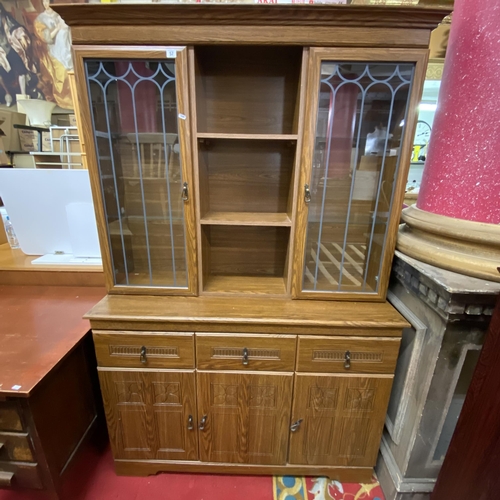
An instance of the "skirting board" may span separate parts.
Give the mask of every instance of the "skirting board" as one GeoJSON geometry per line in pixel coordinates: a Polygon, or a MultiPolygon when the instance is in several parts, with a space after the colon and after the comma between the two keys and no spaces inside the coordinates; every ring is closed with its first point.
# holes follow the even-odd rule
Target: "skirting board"
{"type": "Polygon", "coordinates": [[[308,465],[286,465],[282,466],[223,463],[189,461],[135,460],[115,460],[115,470],[118,475],[129,476],[145,476],[152,475],[162,472],[176,472],[222,474],[257,475],[277,475],[318,476],[327,477],[342,482],[355,482],[363,483],[372,481],[373,467],[331,467],[308,465]]]}
{"type": "MultiPolygon", "coordinates": [[[[435,479],[417,478],[404,478],[391,452],[387,443],[387,437],[384,435],[381,442],[380,453],[382,459],[389,474],[395,489],[401,493],[429,493],[433,491],[436,480],[435,479]]],[[[383,488],[385,487],[381,482],[383,488]]]]}

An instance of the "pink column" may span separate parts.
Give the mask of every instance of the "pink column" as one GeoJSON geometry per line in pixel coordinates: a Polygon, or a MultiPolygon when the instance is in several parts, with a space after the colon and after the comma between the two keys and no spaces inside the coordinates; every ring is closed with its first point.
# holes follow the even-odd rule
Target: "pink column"
{"type": "Polygon", "coordinates": [[[496,224],[500,223],[500,0],[456,0],[438,105],[417,205],[418,209],[458,219],[496,224]]]}

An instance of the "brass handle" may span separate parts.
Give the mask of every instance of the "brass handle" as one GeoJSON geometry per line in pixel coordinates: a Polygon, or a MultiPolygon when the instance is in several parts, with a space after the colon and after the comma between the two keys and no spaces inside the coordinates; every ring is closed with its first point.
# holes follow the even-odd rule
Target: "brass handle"
{"type": "Polygon", "coordinates": [[[244,366],[248,366],[249,362],[249,353],[247,347],[243,348],[243,352],[242,363],[244,366]]]}
{"type": "Polygon", "coordinates": [[[199,430],[203,431],[205,428],[205,426],[207,419],[208,416],[204,414],[200,422],[199,426],[199,430]]]}
{"type": "Polygon", "coordinates": [[[344,368],[346,369],[350,369],[351,367],[351,354],[349,350],[348,349],[345,353],[344,360],[344,368]]]}
{"type": "Polygon", "coordinates": [[[311,201],[311,194],[310,189],[308,184],[305,184],[304,187],[304,199],[305,203],[310,203],[311,201]]]}
{"type": "Polygon", "coordinates": [[[192,415],[189,415],[188,418],[188,427],[187,425],[188,430],[193,430],[194,428],[193,423],[193,419],[192,415]]]}
{"type": "Polygon", "coordinates": [[[301,424],[303,421],[303,419],[299,419],[291,425],[290,430],[292,432],[296,432],[299,428],[301,424]]]}
{"type": "Polygon", "coordinates": [[[183,183],[182,194],[182,199],[185,203],[186,202],[189,200],[188,183],[186,182],[183,183]]]}
{"type": "Polygon", "coordinates": [[[141,363],[145,364],[147,363],[147,359],[146,346],[142,346],[140,352],[140,359],[141,363]]]}

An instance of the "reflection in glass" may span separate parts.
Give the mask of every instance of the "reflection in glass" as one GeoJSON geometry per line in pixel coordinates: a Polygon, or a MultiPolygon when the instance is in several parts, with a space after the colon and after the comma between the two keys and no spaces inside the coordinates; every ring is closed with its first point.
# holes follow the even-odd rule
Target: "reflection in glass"
{"type": "Polygon", "coordinates": [[[313,165],[310,183],[311,199],[309,203],[303,286],[304,291],[332,291],[376,293],[393,194],[393,188],[399,161],[401,143],[404,133],[414,65],[390,63],[340,63],[326,61],[322,63],[313,165]]]}
{"type": "Polygon", "coordinates": [[[100,178],[115,281],[116,285],[187,287],[187,275],[183,203],[181,196],[182,177],[177,116],[175,61],[86,60],[86,69],[100,178]]]}

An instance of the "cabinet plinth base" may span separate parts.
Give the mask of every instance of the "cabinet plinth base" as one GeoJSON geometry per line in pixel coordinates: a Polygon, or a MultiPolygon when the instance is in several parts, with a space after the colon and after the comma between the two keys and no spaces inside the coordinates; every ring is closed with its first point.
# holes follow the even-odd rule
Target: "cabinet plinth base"
{"type": "Polygon", "coordinates": [[[174,472],[220,474],[251,475],[284,475],[329,477],[340,482],[362,483],[372,481],[373,467],[347,467],[312,465],[261,465],[226,463],[189,461],[136,460],[115,460],[115,470],[117,475],[126,476],[146,476],[164,472],[174,472]]]}

